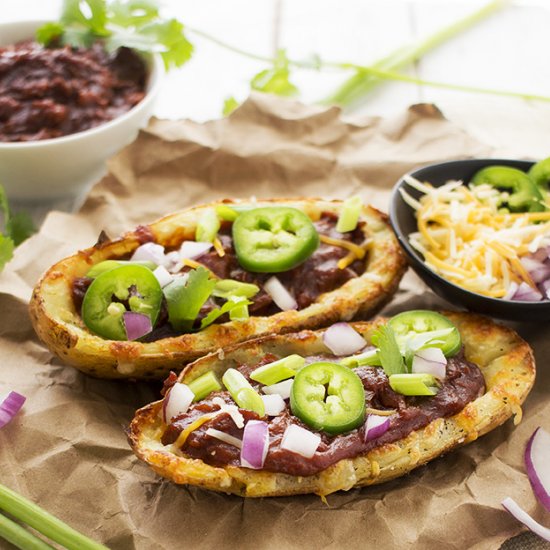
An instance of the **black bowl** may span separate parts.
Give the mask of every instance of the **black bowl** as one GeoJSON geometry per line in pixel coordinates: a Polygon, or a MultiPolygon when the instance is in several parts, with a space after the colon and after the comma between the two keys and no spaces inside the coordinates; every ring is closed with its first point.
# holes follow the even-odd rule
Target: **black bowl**
{"type": "MultiPolygon", "coordinates": [[[[390,218],[393,229],[408,259],[410,265],[420,278],[437,294],[458,307],[504,319],[538,322],[550,320],[550,300],[538,302],[523,302],[487,297],[467,290],[452,283],[435,273],[425,265],[423,258],[410,244],[408,238],[409,234],[417,231],[417,224],[413,209],[402,198],[399,189],[404,186],[408,193],[415,198],[419,198],[422,194],[406,184],[401,178],[393,188],[390,206],[390,218]]],[[[461,180],[468,183],[477,170],[490,165],[506,165],[526,171],[532,166],[533,162],[504,159],[469,159],[440,163],[423,167],[410,173],[411,176],[421,181],[426,181],[437,187],[451,180],[461,180]]]]}

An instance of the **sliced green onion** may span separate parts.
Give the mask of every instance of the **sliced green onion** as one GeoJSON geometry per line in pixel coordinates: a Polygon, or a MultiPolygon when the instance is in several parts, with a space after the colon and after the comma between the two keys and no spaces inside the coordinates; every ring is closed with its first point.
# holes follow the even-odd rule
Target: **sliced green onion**
{"type": "Polygon", "coordinates": [[[362,199],[358,196],[354,196],[345,200],[342,206],[339,218],[337,223],[336,230],[341,233],[352,231],[356,229],[363,204],[362,199]]]}
{"type": "MultiPolygon", "coordinates": [[[[96,542],[75,530],[68,525],[30,501],[5,486],[0,484],[0,507],[15,518],[40,532],[53,541],[58,543],[68,550],[109,550],[104,546],[96,542]]],[[[25,549],[33,547],[25,546],[25,549]]]]}
{"type": "Polygon", "coordinates": [[[141,265],[148,268],[152,270],[156,269],[157,265],[150,261],[134,261],[112,260],[105,260],[93,266],[86,274],[86,276],[91,278],[95,278],[104,273],[112,270],[118,267],[125,265],[141,265]]]}
{"type": "Polygon", "coordinates": [[[289,356],[262,366],[256,369],[250,374],[250,378],[265,385],[271,385],[294,376],[299,369],[303,367],[305,363],[305,359],[299,355],[294,354],[289,356]]]}
{"type": "Polygon", "coordinates": [[[222,378],[223,383],[239,407],[245,409],[254,411],[262,418],[265,414],[265,408],[262,400],[258,393],[253,389],[251,385],[242,373],[233,368],[229,368],[224,374],[222,378]]]}
{"type": "Polygon", "coordinates": [[[229,298],[233,296],[241,296],[246,298],[250,298],[256,295],[260,290],[258,286],[254,284],[242,282],[230,279],[217,280],[212,293],[213,296],[223,298],[229,298]]]}
{"type": "Polygon", "coordinates": [[[226,205],[217,205],[215,208],[216,213],[221,220],[232,222],[235,221],[239,214],[236,210],[226,205]]]}
{"type": "Polygon", "coordinates": [[[194,402],[199,401],[203,399],[213,392],[221,390],[222,387],[213,371],[209,371],[193,380],[187,384],[188,386],[195,395],[194,402]]]}
{"type": "Polygon", "coordinates": [[[195,239],[198,242],[213,242],[215,239],[220,228],[220,222],[216,212],[212,209],[207,209],[201,216],[197,225],[195,239]]]}
{"type": "Polygon", "coordinates": [[[432,396],[436,394],[438,390],[438,386],[437,379],[432,375],[422,373],[418,374],[394,374],[389,376],[389,381],[391,388],[396,392],[408,396],[432,396]]]}
{"type": "Polygon", "coordinates": [[[240,296],[233,296],[228,299],[236,303],[243,302],[229,310],[229,316],[231,321],[241,321],[246,320],[250,318],[248,307],[249,302],[244,297],[240,296]]]}
{"type": "Polygon", "coordinates": [[[25,550],[53,550],[53,547],[43,541],[28,531],[22,526],[1,514],[0,515],[0,536],[18,548],[25,550]]]}
{"type": "Polygon", "coordinates": [[[349,368],[353,368],[361,366],[381,366],[381,362],[378,353],[378,349],[372,349],[363,353],[348,357],[341,359],[339,363],[349,368]]]}

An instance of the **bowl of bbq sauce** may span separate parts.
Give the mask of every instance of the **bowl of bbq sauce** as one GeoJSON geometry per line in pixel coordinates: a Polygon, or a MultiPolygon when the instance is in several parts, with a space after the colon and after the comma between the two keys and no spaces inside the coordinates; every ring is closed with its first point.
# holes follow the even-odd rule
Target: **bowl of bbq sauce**
{"type": "Polygon", "coordinates": [[[107,52],[99,42],[85,48],[75,48],[54,43],[46,47],[34,41],[34,33],[44,22],[40,20],[0,24],[0,181],[11,200],[31,202],[45,202],[62,198],[76,198],[105,172],[105,160],[134,139],[140,127],[145,126],[151,115],[163,72],[162,61],[156,56],[145,56],[127,48],[120,48],[114,52],[107,52]]]}

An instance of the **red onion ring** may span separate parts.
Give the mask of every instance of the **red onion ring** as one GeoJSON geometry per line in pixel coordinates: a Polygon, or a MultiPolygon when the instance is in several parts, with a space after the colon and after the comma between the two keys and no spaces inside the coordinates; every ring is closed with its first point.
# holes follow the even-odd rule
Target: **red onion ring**
{"type": "Polygon", "coordinates": [[[524,456],[526,466],[526,470],[535,495],[541,504],[550,512],[550,433],[539,427],[534,431],[527,444],[524,456]]]}

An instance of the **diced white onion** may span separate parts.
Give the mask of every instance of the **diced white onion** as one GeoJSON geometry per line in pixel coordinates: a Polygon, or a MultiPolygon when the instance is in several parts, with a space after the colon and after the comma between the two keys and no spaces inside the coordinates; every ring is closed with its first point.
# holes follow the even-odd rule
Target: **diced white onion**
{"type": "Polygon", "coordinates": [[[178,415],[187,412],[195,396],[191,389],[186,384],[176,383],[168,392],[163,401],[163,419],[166,424],[170,423],[173,418],[178,415]]]}
{"type": "Polygon", "coordinates": [[[211,401],[220,407],[220,410],[229,414],[237,427],[241,429],[244,425],[244,418],[236,405],[232,405],[228,404],[220,397],[216,397],[211,401]]]}
{"type": "Polygon", "coordinates": [[[447,361],[441,349],[434,347],[430,348],[422,349],[415,352],[412,363],[412,372],[430,374],[441,379],[445,378],[447,361]]]}
{"type": "Polygon", "coordinates": [[[162,288],[166,286],[173,281],[174,278],[163,265],[159,265],[153,272],[154,275],[157,279],[161,287],[162,288]]]}
{"type": "Polygon", "coordinates": [[[328,348],[337,356],[346,356],[351,355],[366,347],[367,343],[363,337],[347,323],[343,322],[339,322],[334,324],[326,330],[323,336],[323,341],[328,348]]]}
{"type": "Polygon", "coordinates": [[[237,438],[219,430],[212,428],[208,428],[205,433],[209,436],[234,446],[238,448],[242,448],[242,441],[237,438]]]}
{"type": "Polygon", "coordinates": [[[298,306],[295,299],[283,285],[276,276],[271,276],[266,282],[263,287],[266,293],[270,295],[274,302],[281,310],[285,311],[295,309],[297,309],[298,306]]]}
{"type": "Polygon", "coordinates": [[[270,395],[276,394],[280,395],[284,399],[289,399],[290,397],[291,390],[294,379],[293,378],[271,385],[262,387],[262,390],[265,394],[270,395]]]}
{"type": "Polygon", "coordinates": [[[148,242],[138,247],[134,252],[131,258],[131,261],[149,261],[154,263],[157,265],[163,265],[165,261],[165,255],[163,246],[152,242],[148,242]]]}
{"type": "Polygon", "coordinates": [[[182,269],[183,265],[179,253],[175,251],[167,253],[163,264],[166,269],[171,273],[178,273],[182,269]]]}
{"type": "Polygon", "coordinates": [[[207,252],[212,248],[213,244],[208,242],[188,241],[184,241],[179,250],[179,255],[181,259],[195,259],[207,252]]]}
{"type": "Polygon", "coordinates": [[[265,414],[269,416],[277,416],[287,407],[283,398],[280,394],[275,393],[261,396],[264,403],[265,410],[265,414]]]}
{"type": "Polygon", "coordinates": [[[316,451],[321,441],[321,437],[295,424],[290,424],[286,429],[280,446],[281,448],[308,458],[312,458],[316,451]]]}

